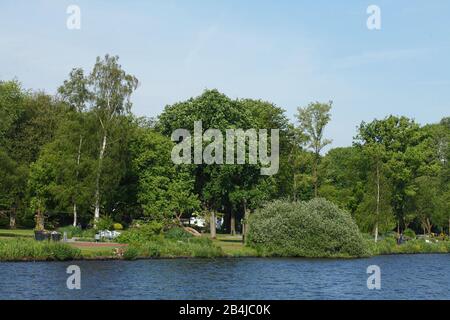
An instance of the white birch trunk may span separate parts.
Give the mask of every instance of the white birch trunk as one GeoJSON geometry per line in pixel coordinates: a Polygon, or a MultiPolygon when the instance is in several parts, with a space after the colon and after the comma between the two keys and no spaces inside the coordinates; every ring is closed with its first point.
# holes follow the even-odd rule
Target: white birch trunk
{"type": "Polygon", "coordinates": [[[94,220],[95,222],[99,220],[100,214],[100,179],[102,167],[102,164],[106,147],[107,138],[105,133],[103,137],[103,141],[100,149],[99,158],[98,170],[96,180],[95,202],[94,220]]]}

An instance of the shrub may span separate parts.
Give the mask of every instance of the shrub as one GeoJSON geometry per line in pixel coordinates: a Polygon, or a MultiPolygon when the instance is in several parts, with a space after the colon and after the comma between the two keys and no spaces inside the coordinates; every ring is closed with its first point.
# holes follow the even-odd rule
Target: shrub
{"type": "Polygon", "coordinates": [[[72,226],[65,226],[67,227],[62,227],[58,228],[58,230],[61,234],[65,234],[63,233],[66,232],[68,238],[76,237],[80,237],[83,235],[83,231],[81,228],[72,226]]]}
{"type": "Polygon", "coordinates": [[[116,240],[121,243],[134,243],[150,241],[157,236],[161,234],[163,227],[163,223],[152,221],[145,224],[142,224],[138,227],[132,228],[127,231],[122,233],[116,240]]]}
{"type": "Polygon", "coordinates": [[[415,239],[416,238],[416,234],[413,230],[408,228],[409,229],[404,230],[403,234],[405,234],[403,235],[412,239],[415,239]]]}
{"type": "Polygon", "coordinates": [[[122,224],[118,223],[114,223],[113,225],[113,229],[119,231],[119,230],[123,230],[123,228],[122,224]]]}
{"type": "Polygon", "coordinates": [[[143,224],[139,227],[140,232],[147,235],[152,236],[161,234],[161,233],[163,229],[163,222],[151,221],[150,222],[143,224]]]}
{"type": "Polygon", "coordinates": [[[319,198],[306,202],[290,202],[279,200],[270,203],[250,216],[247,243],[258,250],[263,255],[288,256],[317,257],[356,257],[368,255],[368,251],[362,236],[356,224],[350,214],[324,199],[319,198]]]}
{"type": "Polygon", "coordinates": [[[193,235],[182,228],[180,227],[174,227],[165,232],[164,236],[169,239],[176,240],[186,240],[194,237],[193,236],[193,235]]]}
{"type": "Polygon", "coordinates": [[[111,230],[113,226],[114,222],[112,218],[109,216],[105,216],[100,218],[94,223],[95,225],[95,229],[98,230],[111,230]]]}
{"type": "Polygon", "coordinates": [[[139,253],[138,249],[133,247],[128,247],[130,248],[127,248],[123,255],[123,258],[126,260],[134,260],[138,257],[139,253]]]}

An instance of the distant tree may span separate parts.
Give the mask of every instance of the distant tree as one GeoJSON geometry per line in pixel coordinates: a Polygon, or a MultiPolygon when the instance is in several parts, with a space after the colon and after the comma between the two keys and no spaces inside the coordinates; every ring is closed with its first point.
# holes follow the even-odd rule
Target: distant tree
{"type": "Polygon", "coordinates": [[[316,198],[318,195],[318,166],[320,159],[320,153],[324,147],[331,143],[332,141],[324,138],[324,130],[331,118],[330,112],[332,105],[331,101],[328,103],[318,103],[320,102],[310,103],[306,108],[298,108],[297,119],[299,123],[299,129],[306,136],[308,147],[314,152],[313,169],[313,174],[314,194],[316,198]]]}

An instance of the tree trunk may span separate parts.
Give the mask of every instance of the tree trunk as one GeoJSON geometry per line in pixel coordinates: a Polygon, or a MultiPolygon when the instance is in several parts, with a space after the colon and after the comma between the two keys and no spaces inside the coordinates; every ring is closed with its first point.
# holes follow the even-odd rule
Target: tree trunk
{"type": "Polygon", "coordinates": [[[75,202],[73,205],[73,226],[76,227],[77,225],[77,205],[75,202]]]}
{"type": "Polygon", "coordinates": [[[244,220],[245,222],[243,226],[243,238],[242,240],[244,244],[246,240],[248,235],[249,229],[249,217],[250,213],[248,209],[247,211],[247,208],[244,208],[244,220]]]}
{"type": "Polygon", "coordinates": [[[377,197],[376,208],[376,212],[375,231],[374,229],[375,237],[375,242],[377,242],[378,238],[378,222],[379,216],[380,198],[380,179],[379,164],[377,163],[376,171],[377,177],[377,197]]]}
{"type": "Polygon", "coordinates": [[[99,158],[98,168],[96,180],[95,202],[94,221],[95,222],[99,220],[100,214],[100,180],[102,168],[102,164],[106,147],[106,140],[107,142],[106,132],[103,137],[103,141],[100,149],[99,158]]]}
{"type": "Polygon", "coordinates": [[[45,228],[43,212],[39,209],[37,210],[36,219],[36,230],[41,231],[43,231],[45,228]]]}
{"type": "Polygon", "coordinates": [[[16,210],[17,209],[13,208],[12,209],[10,212],[10,223],[9,225],[10,229],[15,229],[16,227],[16,210]]]}
{"type": "Polygon", "coordinates": [[[235,236],[236,232],[235,226],[236,228],[235,221],[235,213],[232,211],[230,214],[230,234],[235,236]]]}
{"type": "Polygon", "coordinates": [[[211,239],[216,239],[216,216],[215,211],[213,211],[211,212],[210,221],[210,229],[211,239]]]}
{"type": "MultiPolygon", "coordinates": [[[[78,183],[79,171],[79,167],[81,156],[81,150],[83,139],[83,138],[80,134],[80,139],[77,158],[76,178],[76,183],[78,183]]],[[[77,206],[75,198],[73,201],[73,226],[76,227],[77,225],[77,206]]]]}
{"type": "Polygon", "coordinates": [[[431,233],[432,228],[433,226],[430,220],[429,219],[428,217],[426,220],[426,226],[428,235],[432,234],[431,233]]]}

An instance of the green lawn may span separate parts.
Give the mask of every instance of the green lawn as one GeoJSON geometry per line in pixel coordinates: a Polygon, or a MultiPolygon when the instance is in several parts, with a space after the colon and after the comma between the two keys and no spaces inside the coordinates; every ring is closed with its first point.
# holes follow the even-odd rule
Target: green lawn
{"type": "Polygon", "coordinates": [[[0,237],[34,237],[34,230],[32,229],[0,229],[0,237]]]}
{"type": "MultiPolygon", "coordinates": [[[[239,257],[240,256],[257,256],[257,252],[253,249],[245,246],[242,240],[242,235],[237,235],[233,236],[228,234],[217,234],[216,238],[217,239],[213,240],[216,245],[220,246],[225,254],[229,256],[239,257]]],[[[203,234],[204,237],[209,237],[209,234],[203,234]]]]}

